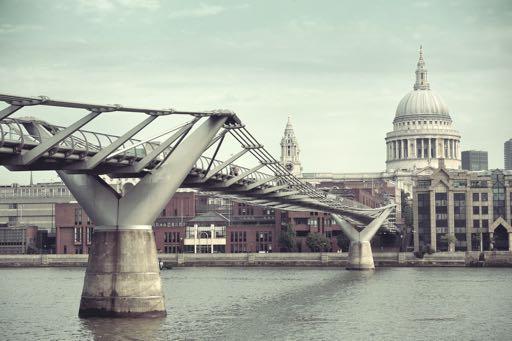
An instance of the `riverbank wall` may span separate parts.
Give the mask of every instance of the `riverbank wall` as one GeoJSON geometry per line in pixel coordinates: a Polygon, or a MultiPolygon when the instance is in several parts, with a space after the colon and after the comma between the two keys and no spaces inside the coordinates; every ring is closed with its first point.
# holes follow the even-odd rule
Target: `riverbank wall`
{"type": "MultiPolygon", "coordinates": [[[[223,254],[217,253],[215,254],[159,254],[159,259],[164,262],[165,267],[208,266],[234,266],[238,267],[253,266],[284,266],[291,267],[295,266],[312,267],[343,267],[347,265],[348,253],[251,253],[223,254]]],[[[481,252],[475,251],[473,252],[440,252],[432,254],[425,254],[423,258],[417,258],[413,253],[391,252],[374,252],[375,267],[512,267],[512,252],[506,251],[489,251],[481,252]]],[[[78,267],[87,265],[88,255],[60,255],[0,255],[0,267],[78,267]]]]}

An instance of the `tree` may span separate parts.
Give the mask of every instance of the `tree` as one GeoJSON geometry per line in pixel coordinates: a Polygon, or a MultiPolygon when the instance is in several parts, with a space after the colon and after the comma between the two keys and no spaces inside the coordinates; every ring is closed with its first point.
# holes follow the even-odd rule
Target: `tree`
{"type": "Polygon", "coordinates": [[[403,190],[401,190],[401,206],[402,216],[404,220],[404,222],[407,228],[412,228],[413,226],[413,212],[411,204],[410,195],[403,190]]]}
{"type": "Polygon", "coordinates": [[[279,241],[279,245],[282,252],[289,252],[293,251],[296,244],[295,240],[296,234],[295,230],[292,228],[291,224],[287,224],[286,228],[280,232],[279,238],[278,243],[279,241]]]}
{"type": "Polygon", "coordinates": [[[447,233],[448,234],[443,235],[442,238],[444,240],[446,240],[449,246],[451,245],[455,246],[456,242],[458,241],[456,237],[447,233]]]}
{"type": "Polygon", "coordinates": [[[306,243],[309,249],[313,252],[319,252],[326,251],[330,249],[330,243],[328,239],[323,234],[314,232],[313,233],[309,233],[306,239],[306,243]]]}
{"type": "Polygon", "coordinates": [[[343,250],[347,251],[348,250],[350,245],[350,241],[346,236],[342,234],[338,234],[336,237],[336,240],[338,248],[343,251],[343,250]]]}

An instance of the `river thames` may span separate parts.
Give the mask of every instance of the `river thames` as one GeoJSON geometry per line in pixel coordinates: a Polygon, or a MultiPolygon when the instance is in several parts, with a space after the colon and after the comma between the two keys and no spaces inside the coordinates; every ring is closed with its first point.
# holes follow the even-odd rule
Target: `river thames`
{"type": "Polygon", "coordinates": [[[168,340],[172,339],[203,340],[271,340],[275,339],[300,340],[509,340],[512,333],[512,269],[469,268],[381,268],[374,272],[352,272],[337,268],[179,268],[162,271],[168,316],[160,319],[80,319],[77,315],[85,268],[27,268],[23,269],[0,269],[0,340],[168,340]]]}

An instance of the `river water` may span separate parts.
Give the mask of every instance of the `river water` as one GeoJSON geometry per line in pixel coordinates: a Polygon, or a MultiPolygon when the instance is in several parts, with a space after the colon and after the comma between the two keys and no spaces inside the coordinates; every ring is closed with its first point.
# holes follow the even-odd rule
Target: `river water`
{"type": "Polygon", "coordinates": [[[159,319],[79,319],[77,315],[84,274],[84,268],[33,268],[29,269],[0,269],[0,340],[206,340],[480,340],[512,340],[512,269],[470,268],[386,268],[371,272],[357,272],[334,268],[179,268],[162,271],[168,317],[159,319]]]}

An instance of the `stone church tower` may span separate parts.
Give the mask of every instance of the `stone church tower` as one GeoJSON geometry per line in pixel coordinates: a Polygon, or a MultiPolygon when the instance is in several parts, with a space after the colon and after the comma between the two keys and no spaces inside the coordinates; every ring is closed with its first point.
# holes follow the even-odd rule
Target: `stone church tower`
{"type": "Polygon", "coordinates": [[[299,157],[300,151],[293,129],[291,122],[291,118],[292,117],[288,116],[288,120],[281,143],[281,164],[284,165],[289,172],[298,177],[302,177],[302,168],[299,157]]]}

